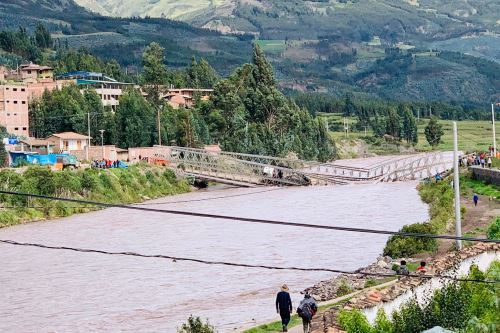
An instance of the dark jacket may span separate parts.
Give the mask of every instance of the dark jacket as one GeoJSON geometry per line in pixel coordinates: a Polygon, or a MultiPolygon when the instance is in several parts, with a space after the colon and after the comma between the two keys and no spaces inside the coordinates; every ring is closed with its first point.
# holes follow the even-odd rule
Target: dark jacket
{"type": "Polygon", "coordinates": [[[292,310],[292,303],[291,298],[289,293],[284,291],[282,291],[277,294],[276,301],[276,308],[277,312],[284,313],[289,312],[289,314],[292,310]]]}

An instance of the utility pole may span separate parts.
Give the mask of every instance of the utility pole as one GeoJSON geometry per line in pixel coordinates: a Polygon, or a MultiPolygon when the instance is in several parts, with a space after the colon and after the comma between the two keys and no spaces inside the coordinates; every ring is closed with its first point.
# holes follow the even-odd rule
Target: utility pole
{"type": "Polygon", "coordinates": [[[101,140],[102,154],[102,158],[104,161],[105,156],[104,151],[104,144],[103,135],[105,131],[106,130],[100,129],[102,130],[99,130],[101,136],[101,140]]]}
{"type": "MultiPolygon", "coordinates": [[[[454,161],[453,160],[454,175],[454,179],[453,184],[455,196],[455,220],[456,236],[461,238],[461,218],[460,195],[459,175],[458,150],[457,127],[457,124],[454,120],[453,125],[453,129],[454,151],[453,155],[454,161]]],[[[457,240],[456,243],[458,251],[462,249],[462,244],[461,240],[457,240]]]]}
{"type": "Polygon", "coordinates": [[[493,157],[497,158],[496,157],[497,150],[496,147],[496,137],[495,120],[495,107],[494,103],[491,104],[492,110],[492,119],[493,145],[493,157]]]}
{"type": "Polygon", "coordinates": [[[349,132],[349,127],[348,118],[346,117],[344,117],[344,127],[346,138],[347,140],[349,132]]]}
{"type": "Polygon", "coordinates": [[[90,112],[87,113],[88,129],[88,142],[86,154],[86,160],[88,161],[90,160],[89,156],[89,152],[91,144],[90,129],[90,112]]]}
{"type": "Polygon", "coordinates": [[[158,145],[160,146],[162,145],[161,138],[161,128],[160,111],[161,106],[158,106],[157,113],[157,118],[158,136],[158,145]]]}

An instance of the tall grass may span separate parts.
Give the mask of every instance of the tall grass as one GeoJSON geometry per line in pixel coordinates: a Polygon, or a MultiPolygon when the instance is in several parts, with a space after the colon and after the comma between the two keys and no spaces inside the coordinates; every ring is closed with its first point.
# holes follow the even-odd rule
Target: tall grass
{"type": "MultiPolygon", "coordinates": [[[[179,181],[171,170],[149,165],[141,164],[124,169],[113,169],[99,170],[91,169],[72,171],[67,170],[54,172],[48,169],[38,166],[32,166],[22,173],[17,170],[7,169],[0,171],[0,189],[5,190],[69,198],[73,198],[110,203],[135,203],[151,198],[187,192],[190,188],[186,181],[179,181]]],[[[81,213],[98,209],[94,206],[9,195],[2,194],[0,198],[0,227],[8,226],[31,221],[67,216],[77,213],[81,213]]]]}

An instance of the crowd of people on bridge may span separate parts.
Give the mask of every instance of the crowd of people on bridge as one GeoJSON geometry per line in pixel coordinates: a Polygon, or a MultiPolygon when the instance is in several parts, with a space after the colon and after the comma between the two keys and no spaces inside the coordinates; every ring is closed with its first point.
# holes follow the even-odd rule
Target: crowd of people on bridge
{"type": "Polygon", "coordinates": [[[491,169],[494,156],[494,151],[495,151],[493,147],[489,147],[488,152],[476,152],[464,156],[460,156],[459,161],[460,166],[464,167],[473,166],[480,166],[483,168],[487,167],[491,169]]]}

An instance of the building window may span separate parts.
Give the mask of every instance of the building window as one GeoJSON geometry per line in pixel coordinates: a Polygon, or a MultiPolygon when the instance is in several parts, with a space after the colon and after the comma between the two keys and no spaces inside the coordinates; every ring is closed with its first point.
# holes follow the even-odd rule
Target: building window
{"type": "Polygon", "coordinates": [[[17,116],[17,113],[14,113],[14,116],[17,116]]]}
{"type": "Polygon", "coordinates": [[[13,91],[17,91],[17,88],[13,88],[13,91]]]}
{"type": "Polygon", "coordinates": [[[26,104],[26,101],[22,101],[22,104],[26,104]]]}
{"type": "Polygon", "coordinates": [[[10,101],[8,100],[5,102],[10,103],[10,101]]]}
{"type": "Polygon", "coordinates": [[[9,87],[6,87],[6,90],[9,90],[9,87]]]}
{"type": "Polygon", "coordinates": [[[7,113],[7,116],[10,116],[10,113],[7,113]]]}
{"type": "Polygon", "coordinates": [[[21,91],[24,92],[25,90],[25,88],[21,88],[21,91]]]}
{"type": "Polygon", "coordinates": [[[18,104],[18,101],[16,100],[12,102],[15,104],[18,104]]]}
{"type": "Polygon", "coordinates": [[[33,72],[30,70],[28,70],[28,74],[31,74],[33,72]]]}
{"type": "Polygon", "coordinates": [[[16,131],[20,129],[17,127],[15,127],[14,130],[16,130],[16,131]]]}
{"type": "Polygon", "coordinates": [[[27,127],[23,127],[23,130],[26,131],[27,129],[27,127]]]}

